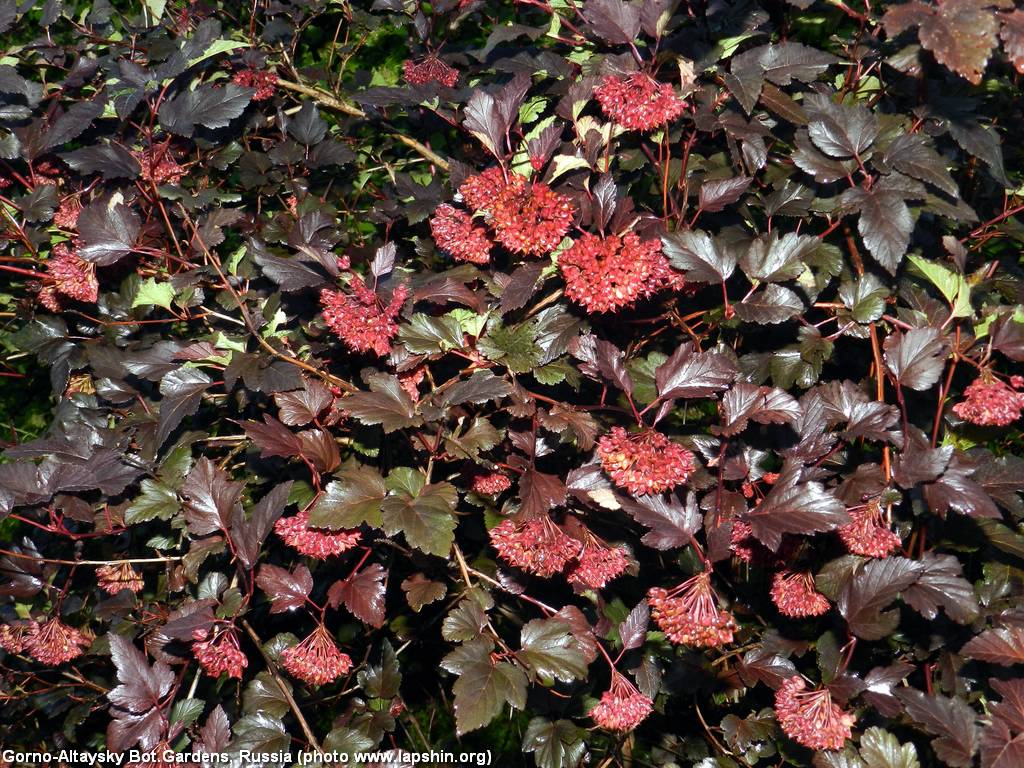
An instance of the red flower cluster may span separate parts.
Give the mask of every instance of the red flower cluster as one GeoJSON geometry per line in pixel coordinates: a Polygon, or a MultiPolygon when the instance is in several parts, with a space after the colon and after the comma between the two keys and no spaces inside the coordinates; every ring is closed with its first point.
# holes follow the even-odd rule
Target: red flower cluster
{"type": "Polygon", "coordinates": [[[410,397],[415,402],[419,400],[420,394],[418,387],[422,383],[426,376],[426,366],[418,366],[415,368],[398,374],[399,383],[402,388],[410,397]]]}
{"type": "Polygon", "coordinates": [[[848,513],[851,518],[851,522],[838,528],[838,532],[847,548],[851,553],[867,557],[884,558],[899,550],[902,545],[901,539],[889,527],[883,520],[881,507],[876,500],[867,505],[849,509],[848,513]]]}
{"type": "Polygon", "coordinates": [[[1024,393],[1018,392],[999,379],[978,377],[964,391],[964,400],[954,405],[952,410],[961,418],[976,425],[987,426],[1008,426],[1021,416],[1021,411],[1024,407],[1024,393]]]}
{"type": "Polygon", "coordinates": [[[564,570],[566,566],[580,552],[581,546],[580,542],[564,533],[546,514],[523,523],[519,523],[512,519],[505,520],[489,532],[491,542],[501,557],[515,567],[543,577],[549,577],[564,570]]]}
{"type": "Polygon", "coordinates": [[[851,728],[855,721],[855,716],[842,710],[832,701],[830,693],[826,688],[805,692],[806,683],[802,677],[796,675],[784,681],[775,694],[775,710],[778,721],[784,733],[799,744],[813,750],[841,750],[845,740],[851,738],[851,728]]]}
{"type": "Polygon", "coordinates": [[[629,560],[623,548],[607,546],[594,537],[590,537],[577,557],[577,561],[566,574],[569,583],[584,588],[599,589],[623,573],[629,565],[629,560]]]}
{"type": "Polygon", "coordinates": [[[461,198],[476,211],[485,214],[495,233],[495,240],[510,251],[526,255],[545,255],[557,247],[570,227],[575,210],[569,198],[554,192],[546,183],[532,182],[516,174],[510,174],[507,180],[500,168],[491,168],[481,174],[469,178],[460,187],[461,198]]]}
{"type": "Polygon", "coordinates": [[[145,181],[154,183],[158,185],[169,184],[178,184],[188,169],[176,162],[169,148],[165,146],[158,150],[153,148],[147,151],[135,150],[131,153],[139,163],[141,167],[140,177],[145,181]]]}
{"type": "Polygon", "coordinates": [[[40,290],[38,298],[42,305],[54,312],[62,311],[61,296],[88,303],[97,302],[99,285],[95,272],[95,264],[81,260],[66,242],[55,245],[46,264],[48,283],[40,290]]]}
{"type": "Polygon", "coordinates": [[[119,563],[106,565],[97,568],[96,573],[99,588],[111,595],[115,595],[126,589],[136,594],[144,588],[144,580],[128,561],[119,563]]]}
{"type": "Polygon", "coordinates": [[[302,554],[316,559],[325,560],[329,557],[341,554],[355,546],[361,538],[361,533],[357,530],[345,530],[335,531],[310,527],[309,521],[309,511],[302,511],[295,515],[277,520],[274,526],[275,531],[286,543],[302,554]]]}
{"type": "Polygon", "coordinates": [[[448,204],[441,204],[430,221],[431,231],[437,246],[457,260],[480,264],[488,263],[490,256],[491,242],[484,228],[474,225],[469,214],[448,204]]]}
{"type": "Polygon", "coordinates": [[[662,588],[653,588],[647,593],[654,620],[672,642],[700,647],[718,647],[732,641],[737,625],[731,614],[718,608],[717,597],[710,583],[710,572],[706,571],[696,575],[670,591],[662,588]]]}
{"type": "Polygon", "coordinates": [[[58,227],[64,230],[75,230],[82,207],[79,194],[71,194],[62,198],[58,207],[54,214],[53,222],[58,227]]]}
{"type": "Polygon", "coordinates": [[[758,552],[759,543],[752,537],[752,525],[735,517],[732,522],[730,545],[730,549],[738,559],[746,563],[751,563],[758,552]]]}
{"type": "Polygon", "coordinates": [[[661,433],[651,429],[638,433],[631,434],[621,427],[613,427],[610,433],[603,436],[598,442],[597,452],[603,467],[616,485],[638,495],[662,493],[686,481],[695,468],[694,454],[661,433]]]}
{"type": "Polygon", "coordinates": [[[820,616],[830,610],[830,604],[827,598],[816,590],[812,574],[808,572],[799,572],[782,571],[775,573],[770,594],[779,612],[788,617],[820,616]]]}
{"type": "Polygon", "coordinates": [[[512,173],[507,181],[501,167],[493,166],[479,174],[468,177],[459,188],[459,194],[466,205],[476,211],[484,211],[500,195],[510,186],[522,186],[526,184],[526,178],[512,173]]]}
{"type": "Polygon", "coordinates": [[[507,490],[511,487],[511,479],[505,474],[498,472],[484,474],[478,474],[473,477],[471,486],[473,491],[481,495],[496,496],[507,490]]]}
{"type": "Polygon", "coordinates": [[[630,130],[648,131],[665,124],[678,117],[685,109],[685,102],[677,96],[670,84],[660,82],[643,72],[635,72],[625,76],[606,75],[599,86],[595,88],[594,93],[605,115],[617,123],[630,130]]]}
{"type": "Polygon", "coordinates": [[[635,233],[630,232],[621,237],[613,235],[603,239],[586,232],[564,253],[559,256],[559,267],[566,284],[565,295],[591,312],[609,312],[632,305],[639,298],[649,296],[668,286],[681,286],[682,280],[672,269],[662,252],[660,242],[656,240],[641,241],[635,233]]]}
{"type": "Polygon", "coordinates": [[[603,694],[599,703],[590,711],[590,715],[597,725],[607,730],[627,732],[637,727],[653,711],[653,702],[639,691],[626,677],[614,670],[610,689],[603,694]]]}
{"type": "Polygon", "coordinates": [[[31,623],[25,635],[24,647],[35,660],[43,664],[54,666],[74,659],[83,654],[83,649],[89,646],[90,642],[80,631],[61,622],[59,618],[54,617],[43,623],[31,623]]]}
{"type": "Polygon", "coordinates": [[[320,625],[310,635],[297,645],[287,649],[281,653],[282,666],[293,676],[311,685],[318,686],[332,682],[347,673],[352,667],[352,660],[348,655],[340,651],[324,626],[320,625]]]}
{"type": "Polygon", "coordinates": [[[278,80],[276,74],[267,71],[252,69],[241,69],[233,75],[232,82],[243,87],[255,88],[253,101],[263,101],[273,97],[278,80]]]}
{"type": "Polygon", "coordinates": [[[435,55],[430,55],[419,60],[406,60],[403,64],[403,76],[408,83],[414,85],[423,85],[436,82],[450,88],[454,87],[458,81],[458,72],[435,55]]]}
{"type": "Polygon", "coordinates": [[[351,294],[324,288],[319,296],[326,325],[352,350],[358,352],[373,352],[380,356],[389,355],[391,348],[391,341],[397,333],[398,327],[395,321],[408,295],[408,288],[402,284],[396,287],[387,306],[383,305],[374,291],[367,286],[359,276],[353,274],[350,281],[351,294]]]}
{"type": "Polygon", "coordinates": [[[16,654],[20,653],[25,650],[27,639],[27,634],[32,628],[36,626],[36,622],[32,621],[15,620],[13,623],[0,625],[0,647],[9,653],[16,654]]]}
{"type": "Polygon", "coordinates": [[[192,649],[196,659],[207,675],[217,678],[224,672],[230,677],[240,678],[248,663],[247,658],[240,649],[237,633],[234,626],[213,630],[213,635],[203,630],[194,630],[192,649]]]}

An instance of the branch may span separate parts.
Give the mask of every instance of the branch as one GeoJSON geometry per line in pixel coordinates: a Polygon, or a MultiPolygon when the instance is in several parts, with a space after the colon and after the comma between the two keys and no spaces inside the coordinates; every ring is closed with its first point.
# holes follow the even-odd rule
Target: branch
{"type": "MultiPolygon", "coordinates": [[[[363,118],[367,117],[366,113],[358,107],[348,102],[340,100],[327,92],[301,83],[279,79],[276,84],[281,87],[308,96],[325,108],[351,116],[363,118]]],[[[446,159],[436,153],[423,143],[403,134],[395,128],[385,125],[384,130],[390,134],[401,143],[407,146],[426,159],[443,170],[449,170],[450,164],[446,159]]]]}
{"type": "Polygon", "coordinates": [[[264,650],[262,641],[246,619],[241,619],[241,624],[256,645],[267,666],[268,670],[274,679],[293,713],[296,717],[303,732],[311,747],[318,753],[322,753],[321,747],[287,685],[282,678],[275,663],[264,650]]]}

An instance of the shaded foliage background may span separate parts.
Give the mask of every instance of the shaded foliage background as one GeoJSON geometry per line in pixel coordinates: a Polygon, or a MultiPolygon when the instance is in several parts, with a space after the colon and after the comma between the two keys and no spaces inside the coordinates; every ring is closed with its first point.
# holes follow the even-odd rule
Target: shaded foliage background
{"type": "Polygon", "coordinates": [[[968,424],[950,409],[981,373],[1019,374],[1024,351],[1020,243],[1024,241],[1020,72],[1024,71],[1024,13],[1009,2],[950,0],[941,3],[743,2],[375,2],[137,3],[0,2],[0,203],[3,213],[0,410],[6,448],[0,468],[0,610],[5,623],[58,615],[91,642],[85,655],[51,669],[18,652],[0,655],[0,739],[4,746],[223,749],[490,748],[507,763],[626,765],[1018,766],[1024,763],[1024,648],[1021,430],[968,424]],[[564,296],[557,255],[526,259],[497,247],[487,265],[457,264],[434,244],[427,218],[470,176],[496,164],[542,180],[573,201],[577,234],[635,231],[656,240],[688,284],[613,314],[590,314],[564,296]],[[498,562],[486,532],[511,514],[572,519],[632,552],[630,571],[601,590],[573,590],[561,576],[533,579],[498,562]],[[635,426],[635,410],[697,455],[699,470],[676,492],[638,498],[611,484],[593,458],[595,440],[613,426],[635,426]],[[732,645],[706,650],[674,646],[647,616],[646,591],[679,583],[707,566],[739,627],[732,645]],[[385,299],[407,287],[390,356],[353,353],[323,325],[318,291],[340,285],[358,273],[385,299]],[[813,754],[782,735],[771,711],[774,688],[797,672],[827,689],[858,721],[846,750],[813,754]],[[598,109],[592,91],[604,75],[643,68],[674,87],[689,109],[666,127],[623,132],[598,109]],[[729,549],[735,522],[794,567],[810,569],[834,608],[819,618],[782,618],[768,596],[776,561],[742,563],[729,549]],[[280,654],[312,630],[326,603],[327,626],[356,667],[339,682],[314,689],[279,673],[280,654]],[[596,644],[656,703],[654,714],[626,736],[595,729],[586,715],[609,684],[609,666],[596,644]],[[360,546],[324,562],[303,558],[270,531],[276,518],[306,509],[318,526],[362,530],[360,546]],[[201,676],[188,643],[216,620],[235,623],[248,664],[242,679],[201,676]],[[867,502],[883,509],[904,546],[886,559],[851,556],[834,531],[867,502]],[[61,246],[95,266],[95,302],[53,291],[61,246]],[[403,81],[403,62],[436,53],[459,74],[454,86],[403,81]],[[132,558],[146,586],[110,596],[97,589],[96,568],[132,558]],[[496,499],[471,490],[475,474],[502,470],[514,486],[496,499]],[[424,376],[413,397],[397,377],[424,376]]]}

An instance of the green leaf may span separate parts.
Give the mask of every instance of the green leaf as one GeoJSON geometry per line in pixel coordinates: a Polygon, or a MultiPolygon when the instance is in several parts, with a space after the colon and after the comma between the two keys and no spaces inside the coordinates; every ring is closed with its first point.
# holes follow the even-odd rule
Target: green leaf
{"type": "Polygon", "coordinates": [[[515,373],[527,373],[541,362],[542,352],[535,340],[535,328],[530,322],[511,327],[504,326],[499,320],[493,320],[488,324],[487,333],[478,342],[478,350],[492,361],[499,362],[515,373]]]}
{"type": "Polygon", "coordinates": [[[973,314],[973,309],[970,302],[971,287],[964,276],[946,267],[937,261],[925,258],[916,254],[907,257],[914,271],[929,281],[940,291],[952,308],[954,317],[966,317],[973,314]]]}
{"type": "Polygon", "coordinates": [[[457,732],[461,735],[486,725],[503,711],[506,704],[521,710],[526,706],[527,676],[519,667],[507,662],[492,662],[491,653],[493,646],[489,641],[478,638],[457,648],[443,659],[441,664],[444,669],[459,676],[453,687],[457,732]]]}
{"type": "Polygon", "coordinates": [[[429,354],[463,347],[463,335],[461,326],[455,318],[449,316],[433,317],[420,313],[413,315],[409,322],[401,325],[398,338],[413,354],[429,354]]]}
{"type": "MultiPolygon", "coordinates": [[[[243,710],[248,713],[265,713],[273,717],[281,717],[291,710],[286,698],[274,677],[268,672],[260,672],[247,686],[243,695],[243,710]]],[[[283,681],[287,690],[291,693],[291,687],[287,681],[283,681]]]]}
{"type": "Polygon", "coordinates": [[[313,526],[334,529],[349,529],[357,527],[364,522],[372,527],[381,527],[380,505],[387,493],[384,479],[374,468],[351,461],[336,474],[337,479],[328,484],[324,493],[310,512],[310,522],[313,526]]]}
{"type": "Polygon", "coordinates": [[[155,519],[169,520],[180,510],[181,505],[174,490],[159,482],[149,479],[143,479],[141,483],[141,492],[127,509],[125,513],[125,524],[130,525],[155,519]]]}
{"type": "Polygon", "coordinates": [[[153,276],[140,284],[131,304],[132,308],[140,306],[159,306],[169,310],[176,292],[170,282],[157,282],[153,276]]]}
{"type": "Polygon", "coordinates": [[[169,719],[171,724],[180,724],[187,726],[196,721],[202,713],[205,707],[205,703],[202,699],[190,698],[176,700],[172,708],[169,719]]]}
{"type": "MultiPolygon", "coordinates": [[[[408,488],[403,488],[384,499],[381,504],[382,524],[385,531],[389,536],[402,532],[410,545],[428,554],[447,557],[453,542],[457,519],[453,513],[458,497],[455,487],[446,482],[437,484],[425,485],[414,493],[408,488]]],[[[389,485],[395,471],[388,477],[389,485]]]]}
{"type": "Polygon", "coordinates": [[[534,619],[523,627],[521,633],[522,650],[517,653],[517,657],[529,667],[534,676],[543,679],[556,679],[566,682],[586,677],[588,665],[568,624],[560,619],[534,619]]]}
{"type": "MultiPolygon", "coordinates": [[[[189,68],[201,62],[223,53],[228,53],[243,48],[248,48],[249,44],[228,40],[221,39],[213,42],[204,50],[200,56],[189,60],[189,68]]],[[[154,0],[147,0],[148,6],[154,0]]],[[[159,13],[153,14],[159,17],[159,13]]],[[[161,1],[161,5],[166,4],[161,1]]]]}

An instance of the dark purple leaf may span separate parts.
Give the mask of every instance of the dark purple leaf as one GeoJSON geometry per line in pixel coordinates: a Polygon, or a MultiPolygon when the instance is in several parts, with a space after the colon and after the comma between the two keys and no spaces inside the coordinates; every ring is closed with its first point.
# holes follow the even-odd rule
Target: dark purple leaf
{"type": "Polygon", "coordinates": [[[299,455],[302,451],[302,442],[297,435],[289,430],[279,421],[268,414],[263,414],[264,423],[249,421],[239,423],[246,435],[260,450],[261,457],[265,458],[275,456],[290,458],[299,455]]]}
{"type": "Polygon", "coordinates": [[[694,535],[701,527],[702,519],[692,494],[688,494],[685,504],[674,497],[662,495],[656,496],[646,495],[634,499],[626,498],[621,499],[623,508],[635,521],[651,529],[640,538],[643,544],[661,551],[687,546],[694,535]]]}
{"type": "Polygon", "coordinates": [[[700,210],[706,212],[717,212],[738,201],[750,185],[752,179],[748,177],[735,177],[727,179],[705,181],[700,187],[698,205],[700,210]]]}
{"type": "Polygon", "coordinates": [[[919,562],[923,569],[917,581],[903,592],[903,600],[929,620],[936,619],[940,605],[949,618],[961,624],[966,624],[977,618],[980,610],[973,586],[963,577],[960,562],[953,555],[940,555],[930,552],[924,554],[919,562]]]}
{"type": "Polygon", "coordinates": [[[943,371],[948,350],[948,344],[939,329],[929,327],[894,333],[885,339],[883,344],[885,360],[888,368],[901,385],[919,391],[926,391],[936,384],[943,371]]]}
{"type": "Polygon", "coordinates": [[[900,557],[890,557],[881,560],[873,559],[862,564],[855,572],[839,596],[837,602],[839,610],[847,622],[852,633],[865,640],[879,640],[894,630],[899,620],[898,610],[884,611],[898,595],[916,582],[925,570],[919,562],[900,557]]]}
{"type": "Polygon", "coordinates": [[[351,414],[365,424],[380,425],[386,433],[420,424],[422,420],[416,413],[415,405],[409,395],[401,386],[397,377],[393,375],[380,373],[367,377],[371,392],[358,392],[343,400],[343,405],[351,414]]]}
{"type": "Polygon", "coordinates": [[[83,208],[76,223],[83,244],[77,251],[79,257],[102,266],[113,264],[131,252],[134,246],[141,227],[141,218],[123,203],[113,199],[95,201],[83,208]]]}
{"type": "Polygon", "coordinates": [[[735,269],[738,261],[738,255],[735,250],[719,242],[707,233],[699,230],[688,230],[669,234],[662,237],[663,252],[674,267],[686,273],[687,280],[691,282],[722,283],[730,277],[735,269]]]}
{"type": "Polygon", "coordinates": [[[302,426],[316,419],[333,402],[333,398],[328,388],[315,379],[305,379],[303,389],[286,392],[279,392],[274,394],[274,400],[279,409],[279,419],[288,426],[302,426]]]}
{"type": "Polygon", "coordinates": [[[299,565],[292,572],[277,566],[265,564],[260,567],[255,583],[267,594],[271,601],[270,613],[278,613],[294,610],[303,606],[313,587],[313,580],[309,569],[303,565],[299,565]]]}
{"type": "Polygon", "coordinates": [[[612,383],[629,396],[633,391],[633,382],[624,362],[622,351],[611,342],[601,339],[596,342],[596,357],[598,368],[602,377],[612,383]]]}
{"type": "Polygon", "coordinates": [[[1015,626],[1003,628],[989,629],[984,631],[967,642],[960,650],[960,655],[970,659],[974,659],[1010,667],[1024,664],[1024,626],[1015,626]]]}
{"type": "Polygon", "coordinates": [[[633,43],[640,32],[640,7],[624,0],[587,0],[583,7],[582,16],[591,30],[606,42],[614,45],[633,43]]]}
{"type": "Polygon", "coordinates": [[[533,468],[529,468],[521,476],[519,480],[519,490],[521,502],[521,513],[527,517],[535,517],[546,513],[550,509],[565,504],[567,490],[565,483],[555,475],[542,473],[533,468]]]}
{"type": "Polygon", "coordinates": [[[180,492],[185,518],[192,534],[198,536],[206,535],[219,530],[228,530],[237,513],[236,509],[244,483],[231,481],[226,473],[218,468],[208,458],[204,457],[197,461],[194,467],[185,480],[180,492]]]}
{"type": "Polygon", "coordinates": [[[336,581],[328,590],[328,602],[335,608],[342,604],[357,618],[375,628],[380,628],[385,623],[385,599],[387,570],[377,563],[372,563],[347,579],[336,581]]]}
{"type": "Polygon", "coordinates": [[[630,612],[626,618],[619,626],[619,634],[624,650],[630,650],[641,647],[645,641],[650,618],[649,606],[646,600],[641,600],[630,612]]]}
{"type": "Polygon", "coordinates": [[[669,359],[655,370],[655,379],[659,396],[663,398],[697,398],[708,397],[718,392],[724,391],[735,379],[738,373],[735,365],[729,357],[719,352],[694,352],[693,344],[687,342],[678,347],[669,359]]]}
{"type": "Polygon", "coordinates": [[[907,715],[931,735],[939,737],[932,741],[932,747],[940,760],[954,768],[969,768],[973,763],[973,758],[978,749],[977,714],[963,699],[956,697],[952,698],[939,695],[929,696],[918,690],[905,689],[897,692],[898,698],[904,703],[907,715]]]}

